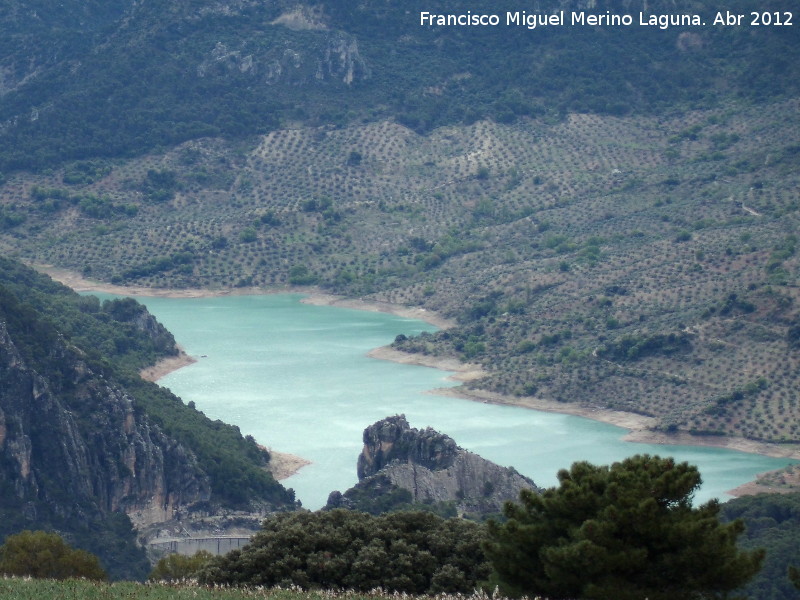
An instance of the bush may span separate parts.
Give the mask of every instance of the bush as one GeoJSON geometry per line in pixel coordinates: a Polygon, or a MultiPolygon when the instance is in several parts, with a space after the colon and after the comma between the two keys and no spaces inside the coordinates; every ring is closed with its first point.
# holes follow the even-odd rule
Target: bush
{"type": "Polygon", "coordinates": [[[318,279],[317,275],[311,271],[310,271],[308,267],[304,265],[295,265],[289,269],[289,283],[293,285],[312,285],[317,283],[318,279]]]}
{"type": "Polygon", "coordinates": [[[187,556],[179,554],[171,554],[160,559],[148,576],[149,581],[164,581],[171,582],[184,580],[194,578],[203,567],[212,560],[213,555],[206,551],[202,550],[191,556],[187,556]]]}
{"type": "Polygon", "coordinates": [[[26,531],[9,536],[0,550],[0,573],[13,576],[26,576],[49,579],[85,578],[95,580],[106,580],[106,574],[102,568],[97,557],[85,551],[74,549],[67,545],[59,535],[42,531],[26,531]]]}
{"type": "Polygon", "coordinates": [[[483,529],[480,524],[456,519],[443,519],[427,512],[399,512],[377,517],[362,513],[338,509],[319,513],[284,513],[268,519],[249,545],[214,560],[200,572],[200,582],[206,584],[275,586],[297,585],[303,588],[350,589],[366,592],[375,588],[406,593],[471,592],[491,571],[481,548],[483,529]]]}

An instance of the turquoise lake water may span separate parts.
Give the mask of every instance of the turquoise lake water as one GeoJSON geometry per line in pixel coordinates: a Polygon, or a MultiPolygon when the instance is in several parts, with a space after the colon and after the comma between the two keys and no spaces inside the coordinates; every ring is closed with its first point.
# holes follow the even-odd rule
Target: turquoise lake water
{"type": "Polygon", "coordinates": [[[504,466],[513,466],[543,487],[557,484],[556,472],[581,459],[604,465],[638,453],[668,455],[699,466],[704,483],[695,501],[729,497],[724,492],[753,479],[756,474],[795,462],[715,448],[637,444],[622,441],[623,429],[577,417],[488,404],[432,394],[429,390],[457,385],[443,371],[367,358],[367,351],[390,343],[397,334],[413,334],[436,329],[423,322],[381,313],[301,304],[299,294],[184,299],[138,298],[171,332],[188,353],[199,361],[158,381],[188,402],[192,399],[207,416],[237,425],[265,446],[304,457],[313,463],[282,483],[292,488],[307,509],[321,508],[331,490],[345,490],[356,482],[356,461],[362,447],[363,428],[387,416],[404,413],[413,428],[432,427],[453,437],[458,444],[504,466]]]}

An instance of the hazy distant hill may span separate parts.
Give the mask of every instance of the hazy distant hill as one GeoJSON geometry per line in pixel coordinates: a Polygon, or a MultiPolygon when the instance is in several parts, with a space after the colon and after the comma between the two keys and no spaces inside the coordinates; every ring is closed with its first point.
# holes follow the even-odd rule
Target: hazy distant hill
{"type": "MultiPolygon", "coordinates": [[[[713,105],[727,98],[757,100],[794,93],[799,82],[797,61],[790,59],[800,40],[797,27],[725,28],[580,27],[500,27],[420,27],[419,12],[447,13],[463,11],[462,3],[447,1],[360,3],[342,0],[306,5],[286,1],[216,0],[131,2],[119,0],[109,3],[11,3],[0,16],[3,33],[0,62],[3,75],[0,105],[0,170],[49,165],[64,159],[127,155],[201,136],[261,133],[297,123],[342,125],[366,119],[392,118],[422,133],[444,124],[469,124],[485,117],[508,123],[522,116],[561,115],[568,111],[618,115],[713,105]]],[[[469,10],[504,15],[506,11],[607,10],[635,15],[646,5],[651,13],[700,13],[711,22],[718,5],[688,0],[624,1],[543,0],[523,7],[515,0],[471,2],[469,10]]],[[[790,1],[776,0],[761,4],[759,10],[792,10],[790,1]]],[[[725,9],[746,14],[752,9],[750,1],[727,2],[725,9]]]]}
{"type": "MultiPolygon", "coordinates": [[[[800,161],[798,27],[503,29],[419,27],[418,11],[455,11],[455,2],[324,3],[312,6],[244,1],[139,2],[116,21],[111,12],[97,13],[88,52],[69,64],[35,59],[36,45],[20,46],[40,68],[0,100],[6,181],[0,188],[0,246],[28,261],[57,264],[114,283],[177,287],[319,286],[332,292],[435,309],[459,322],[453,330],[396,343],[406,351],[455,356],[482,364],[489,376],[470,385],[481,390],[616,408],[656,416],[662,430],[735,435],[776,442],[800,441],[798,279],[797,245],[800,161]],[[50,164],[38,173],[9,169],[50,164]]],[[[710,2],[648,2],[650,11],[716,13],[710,2]]],[[[540,2],[532,4],[543,11],[585,9],[589,2],[540,2]]],[[[642,2],[597,3],[594,9],[637,13],[642,2]]],[[[471,11],[521,9],[515,2],[475,2],[471,11]]],[[[791,2],[761,2],[759,10],[792,10],[791,2]]],[[[731,2],[723,9],[748,14],[750,2],[731,2]]],[[[34,21],[15,20],[16,36],[34,21]]]]}

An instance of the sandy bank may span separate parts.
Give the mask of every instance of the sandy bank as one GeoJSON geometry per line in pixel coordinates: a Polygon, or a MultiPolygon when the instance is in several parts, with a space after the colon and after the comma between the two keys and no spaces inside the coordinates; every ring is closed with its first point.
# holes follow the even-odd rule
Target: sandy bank
{"type": "Polygon", "coordinates": [[[731,490],[727,493],[737,497],[762,493],[792,493],[800,489],[800,465],[795,465],[786,468],[759,474],[755,481],[749,482],[731,490]]]}
{"type": "Polygon", "coordinates": [[[387,303],[346,298],[317,292],[310,292],[308,297],[303,299],[301,303],[316,305],[332,306],[392,314],[400,317],[420,320],[431,324],[441,329],[445,329],[455,326],[454,321],[420,307],[409,307],[387,303]]]}
{"type": "MultiPolygon", "coordinates": [[[[651,430],[658,423],[656,418],[634,413],[553,401],[534,397],[511,397],[488,391],[467,389],[462,387],[431,390],[434,394],[463,398],[481,402],[516,406],[535,410],[565,414],[582,417],[628,429],[628,433],[623,439],[630,442],[666,445],[706,446],[723,448],[772,457],[800,460],[800,444],[781,444],[760,442],[743,438],[720,436],[698,436],[685,433],[670,434],[651,430]]],[[[454,359],[404,353],[388,347],[372,350],[368,355],[372,357],[407,364],[416,364],[455,372],[452,379],[466,381],[482,377],[485,373],[479,365],[464,364],[454,359]]]]}
{"type": "MultiPolygon", "coordinates": [[[[800,444],[774,444],[739,438],[723,436],[697,436],[686,433],[668,434],[651,430],[656,423],[655,418],[622,411],[616,411],[598,407],[586,407],[530,397],[513,398],[481,390],[468,390],[460,387],[432,390],[436,394],[463,398],[484,402],[517,406],[548,412],[567,414],[584,417],[630,430],[622,439],[629,442],[665,445],[706,446],[723,448],[778,458],[800,459],[800,444]]],[[[800,490],[800,468],[793,477],[783,477],[784,469],[759,474],[755,480],[746,483],[726,492],[732,496],[737,497],[762,493],[790,493],[800,490]],[[783,484],[779,486],[774,484],[774,478],[781,475],[783,484]]]]}
{"type": "Polygon", "coordinates": [[[775,487],[770,485],[766,485],[760,482],[758,478],[754,481],[748,482],[726,492],[728,494],[737,498],[744,496],[755,495],[763,493],[780,494],[796,493],[798,488],[793,488],[775,487]]]}
{"type": "Polygon", "coordinates": [[[211,289],[193,288],[155,288],[140,286],[122,286],[88,279],[75,272],[47,265],[30,265],[31,267],[78,292],[98,292],[129,296],[177,298],[195,298],[278,293],[290,293],[290,290],[283,290],[279,289],[269,290],[258,288],[211,289]]]}
{"type": "Polygon", "coordinates": [[[277,481],[286,479],[297,473],[304,466],[311,464],[311,462],[303,458],[298,456],[269,449],[271,460],[270,458],[269,471],[277,481]]]}
{"type": "Polygon", "coordinates": [[[313,288],[294,287],[290,288],[278,287],[273,288],[251,287],[210,289],[198,288],[155,288],[140,286],[121,286],[89,279],[76,272],[47,265],[31,265],[36,270],[49,276],[53,279],[79,292],[98,292],[141,297],[190,298],[297,293],[307,295],[300,301],[305,304],[321,306],[332,306],[392,314],[400,317],[421,320],[442,329],[450,328],[455,325],[454,321],[420,307],[408,307],[381,302],[347,298],[321,292],[313,288]]]}
{"type": "Polygon", "coordinates": [[[140,371],[140,376],[147,381],[154,382],[174,371],[194,363],[196,359],[188,355],[181,349],[179,349],[179,355],[163,359],[154,365],[140,371]]]}
{"type": "Polygon", "coordinates": [[[588,418],[601,422],[632,430],[639,430],[651,426],[657,422],[655,418],[627,412],[611,410],[598,407],[587,407],[575,404],[570,404],[532,397],[509,397],[497,393],[481,390],[471,390],[460,388],[443,388],[431,391],[435,394],[463,398],[486,403],[516,406],[546,412],[566,414],[588,418]]]}
{"type": "Polygon", "coordinates": [[[722,436],[698,436],[685,433],[671,434],[650,430],[657,422],[657,418],[621,411],[563,403],[531,397],[510,397],[480,390],[468,390],[460,388],[446,388],[434,391],[438,394],[461,397],[478,401],[524,407],[536,410],[566,414],[583,417],[624,428],[630,431],[622,439],[627,442],[668,445],[705,446],[723,448],[778,458],[796,459],[800,460],[800,444],[779,444],[759,442],[742,438],[722,436]]]}
{"type": "Polygon", "coordinates": [[[681,432],[673,434],[667,434],[662,432],[643,430],[634,430],[624,437],[625,441],[654,444],[675,445],[702,446],[723,448],[772,457],[800,460],[800,444],[783,444],[763,442],[743,438],[724,436],[699,436],[681,432]]]}
{"type": "Polygon", "coordinates": [[[468,381],[481,378],[487,374],[480,365],[469,363],[463,363],[457,359],[408,353],[396,350],[388,346],[374,349],[367,353],[369,357],[393,362],[427,367],[454,372],[449,378],[458,381],[468,381]]]}

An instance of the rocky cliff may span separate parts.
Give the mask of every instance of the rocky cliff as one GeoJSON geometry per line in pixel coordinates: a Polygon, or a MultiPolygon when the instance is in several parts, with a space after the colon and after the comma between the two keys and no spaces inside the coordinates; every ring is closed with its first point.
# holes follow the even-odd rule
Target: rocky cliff
{"type": "Polygon", "coordinates": [[[166,390],[137,376],[139,369],[178,352],[172,335],[141,305],[131,298],[100,303],[96,297],[84,297],[16,262],[0,257],[0,537],[24,529],[56,529],[78,546],[98,554],[113,577],[140,578],[148,572],[143,553],[135,548],[134,524],[143,543],[166,527],[185,531],[208,521],[221,534],[233,515],[252,524],[253,531],[266,513],[295,508],[293,493],[279,485],[266,470],[270,455],[251,438],[244,438],[238,428],[210,419],[166,390]]]}
{"type": "Polygon", "coordinates": [[[30,507],[32,521],[36,518],[37,507],[43,505],[62,517],[83,518],[94,512],[124,511],[139,524],[171,518],[176,509],[209,500],[210,494],[209,477],[199,469],[193,454],[166,436],[142,411],[137,411],[131,398],[125,391],[88,366],[78,351],[57,335],[47,347],[48,361],[59,366],[58,371],[43,371],[26,356],[26,341],[18,342],[9,330],[4,310],[0,322],[0,451],[0,476],[5,490],[30,507]]]}
{"type": "Polygon", "coordinates": [[[412,502],[425,504],[454,503],[459,512],[480,515],[499,512],[506,500],[516,500],[521,489],[538,489],[534,482],[511,468],[502,467],[458,446],[453,439],[430,428],[422,430],[411,428],[404,415],[396,415],[375,423],[363,431],[364,447],[358,461],[359,484],[343,494],[332,493],[328,506],[348,506],[363,495],[382,496],[393,494],[398,498],[406,498],[412,502]],[[398,490],[405,490],[408,494],[398,494],[398,490]]]}

